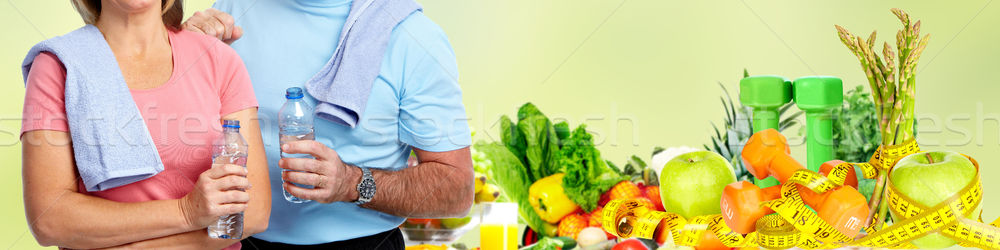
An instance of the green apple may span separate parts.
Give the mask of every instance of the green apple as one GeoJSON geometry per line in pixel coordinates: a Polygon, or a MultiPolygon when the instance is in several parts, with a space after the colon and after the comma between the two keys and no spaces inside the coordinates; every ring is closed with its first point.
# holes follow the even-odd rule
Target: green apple
{"type": "Polygon", "coordinates": [[[467,224],[471,221],[471,217],[469,216],[465,216],[467,217],[455,218],[447,218],[441,219],[441,225],[446,229],[452,229],[459,228],[466,225],[467,224]]]}
{"type": "Polygon", "coordinates": [[[660,176],[660,192],[661,200],[666,211],[674,213],[689,219],[696,216],[720,213],[720,199],[725,186],[736,181],[734,172],[729,162],[723,157],[716,153],[702,150],[678,155],[664,165],[660,176]]]}
{"type": "MultiPolygon", "coordinates": [[[[935,152],[923,152],[909,155],[899,160],[889,175],[892,186],[901,193],[916,202],[928,207],[935,206],[958,192],[976,178],[976,168],[968,158],[956,152],[937,151],[935,152]]],[[[957,243],[953,240],[938,233],[934,233],[912,240],[911,243],[922,249],[935,249],[948,247],[957,243]]],[[[902,221],[896,214],[892,214],[893,221],[902,221]]],[[[979,214],[980,206],[969,218],[979,214]]]]}

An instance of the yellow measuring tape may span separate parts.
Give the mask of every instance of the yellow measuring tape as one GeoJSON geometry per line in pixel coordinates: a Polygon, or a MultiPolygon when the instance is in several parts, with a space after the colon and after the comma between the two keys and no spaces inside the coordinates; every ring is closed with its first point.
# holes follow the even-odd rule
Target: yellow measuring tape
{"type": "Polygon", "coordinates": [[[660,223],[665,223],[665,228],[669,229],[674,237],[674,244],[685,246],[697,246],[704,233],[713,233],[725,245],[731,247],[762,247],[774,249],[781,249],[797,246],[808,249],[836,247],[838,245],[825,242],[835,242],[842,243],[851,240],[821,219],[805,205],[801,199],[797,186],[800,185],[818,193],[822,193],[842,185],[848,173],[845,165],[832,170],[829,178],[807,170],[797,171],[782,187],[782,198],[763,203],[776,212],[757,221],[755,232],[745,235],[734,232],[727,226],[720,214],[697,216],[688,220],[676,214],[654,210],[643,203],[633,200],[613,200],[605,206],[601,216],[602,226],[606,231],[622,238],[636,237],[643,238],[652,238],[660,223]]]}
{"type": "Polygon", "coordinates": [[[893,167],[898,160],[906,156],[920,151],[919,147],[915,139],[910,139],[899,145],[887,146],[880,146],[873,154],[869,161],[865,163],[846,163],[854,166],[858,166],[861,170],[864,178],[872,179],[877,177],[879,170],[885,170],[887,171],[893,167]]]}
{"type": "Polygon", "coordinates": [[[932,207],[927,207],[900,193],[889,183],[887,196],[889,207],[902,221],[897,222],[890,226],[851,243],[856,246],[885,247],[897,247],[911,240],[932,233],[939,233],[956,241],[963,246],[987,249],[1000,249],[1000,219],[988,225],[980,220],[969,219],[981,204],[982,198],[982,190],[979,164],[973,158],[966,156],[975,166],[977,170],[976,176],[971,183],[955,194],[944,201],[932,207]]]}
{"type": "Polygon", "coordinates": [[[604,230],[622,238],[629,238],[634,237],[651,239],[661,222],[674,235],[673,240],[675,245],[693,246],[698,244],[704,233],[714,233],[725,246],[758,247],[757,233],[752,233],[746,236],[734,232],[724,223],[721,214],[698,216],[688,220],[674,213],[657,211],[638,201],[620,199],[611,201],[605,205],[601,218],[601,223],[604,230]]]}
{"type": "Polygon", "coordinates": [[[798,247],[806,249],[833,248],[848,246],[914,248],[908,241],[932,233],[940,233],[957,241],[962,246],[1000,250],[1000,219],[990,224],[983,223],[981,218],[977,220],[968,219],[981,203],[982,193],[978,163],[970,157],[977,169],[975,180],[955,195],[935,207],[926,207],[901,194],[889,182],[886,199],[893,212],[902,220],[878,231],[870,225],[864,229],[869,233],[866,237],[855,240],[840,232],[824,221],[803,203],[797,185],[818,193],[824,193],[843,185],[853,167],[858,166],[865,178],[875,178],[880,170],[889,170],[900,158],[920,151],[914,139],[899,145],[879,148],[868,163],[845,163],[835,166],[827,176],[806,170],[797,171],[782,186],[782,198],[762,203],[776,212],[759,219],[756,224],[756,231],[745,235],[731,231],[719,214],[694,217],[688,220],[676,214],[654,210],[637,201],[613,200],[606,205],[601,217],[602,225],[606,231],[620,237],[652,238],[660,223],[665,223],[664,227],[670,230],[675,244],[685,246],[697,246],[704,233],[714,233],[724,245],[731,247],[761,247],[775,249],[798,247]]]}

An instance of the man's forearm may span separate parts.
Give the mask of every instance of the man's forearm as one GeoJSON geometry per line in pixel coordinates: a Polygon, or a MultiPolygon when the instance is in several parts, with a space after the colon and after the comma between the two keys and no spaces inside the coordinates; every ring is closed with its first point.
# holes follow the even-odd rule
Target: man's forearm
{"type": "MultiPolygon", "coordinates": [[[[423,162],[416,166],[397,171],[371,170],[377,186],[377,190],[371,202],[367,203],[363,207],[402,217],[432,218],[464,216],[473,203],[474,189],[472,166],[453,166],[435,162],[423,162]]],[[[348,180],[361,180],[361,170],[356,167],[350,167],[348,180]]],[[[357,190],[353,188],[348,196],[355,200],[358,196],[357,190]]]]}
{"type": "MultiPolygon", "coordinates": [[[[438,152],[426,151],[412,148],[420,165],[397,171],[371,170],[377,190],[373,197],[363,207],[402,217],[435,218],[464,216],[472,205],[474,192],[473,169],[469,146],[459,149],[438,152]]],[[[291,195],[324,203],[337,202],[350,202],[358,200],[357,184],[362,180],[362,171],[358,167],[346,165],[335,151],[320,143],[310,140],[303,140],[282,145],[282,151],[288,153],[313,155],[316,159],[294,158],[285,158],[278,161],[281,168],[291,170],[283,173],[282,179],[286,181],[283,186],[291,195]],[[311,190],[296,186],[289,183],[300,183],[315,186],[311,190]]]]}

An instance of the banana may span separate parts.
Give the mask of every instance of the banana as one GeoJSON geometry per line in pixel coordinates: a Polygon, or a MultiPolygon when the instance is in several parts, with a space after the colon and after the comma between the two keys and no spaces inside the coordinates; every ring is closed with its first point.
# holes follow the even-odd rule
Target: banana
{"type": "Polygon", "coordinates": [[[474,176],[475,188],[475,193],[480,193],[483,189],[483,188],[486,183],[486,175],[476,172],[474,176]]]}
{"type": "Polygon", "coordinates": [[[495,200],[500,194],[500,189],[496,186],[492,184],[485,184],[480,192],[477,193],[475,197],[475,203],[487,202],[491,202],[495,200]]]}

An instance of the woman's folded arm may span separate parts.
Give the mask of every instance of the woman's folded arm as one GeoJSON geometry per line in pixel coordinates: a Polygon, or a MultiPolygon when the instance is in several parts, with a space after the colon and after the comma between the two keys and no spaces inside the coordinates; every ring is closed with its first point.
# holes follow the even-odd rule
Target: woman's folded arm
{"type": "Polygon", "coordinates": [[[79,178],[75,168],[70,136],[67,132],[46,130],[28,131],[22,135],[22,172],[25,208],[28,222],[32,232],[41,245],[49,246],[53,245],[70,248],[96,248],[113,246],[186,232],[195,229],[184,216],[179,200],[161,200],[129,203],[112,201],[84,194],[77,191],[79,178]]]}
{"type": "MultiPolygon", "coordinates": [[[[257,108],[249,108],[226,115],[222,118],[239,120],[241,125],[241,133],[248,143],[250,152],[247,163],[248,172],[247,177],[250,181],[252,189],[247,190],[250,194],[250,200],[244,215],[244,225],[243,238],[262,232],[267,228],[270,210],[270,187],[266,159],[256,114],[257,108]]],[[[228,240],[209,238],[204,228],[183,233],[136,242],[114,248],[129,249],[219,249],[236,243],[240,239],[232,239],[228,240]]]]}
{"type": "Polygon", "coordinates": [[[245,211],[244,237],[266,230],[270,207],[270,195],[266,163],[256,118],[256,108],[235,112],[232,119],[238,119],[246,125],[245,133],[251,150],[247,168],[234,165],[213,165],[211,169],[201,173],[191,192],[180,199],[145,201],[141,202],[118,202],[77,192],[80,179],[75,167],[70,137],[67,132],[47,130],[36,130],[25,132],[22,136],[22,169],[26,214],[30,229],[41,245],[71,248],[105,248],[178,235],[177,239],[195,239],[194,243],[204,244],[212,242],[226,243],[208,239],[204,229],[222,215],[245,211]],[[191,238],[196,234],[206,235],[201,239],[191,238]],[[248,189],[245,193],[236,189],[248,189]]]}

